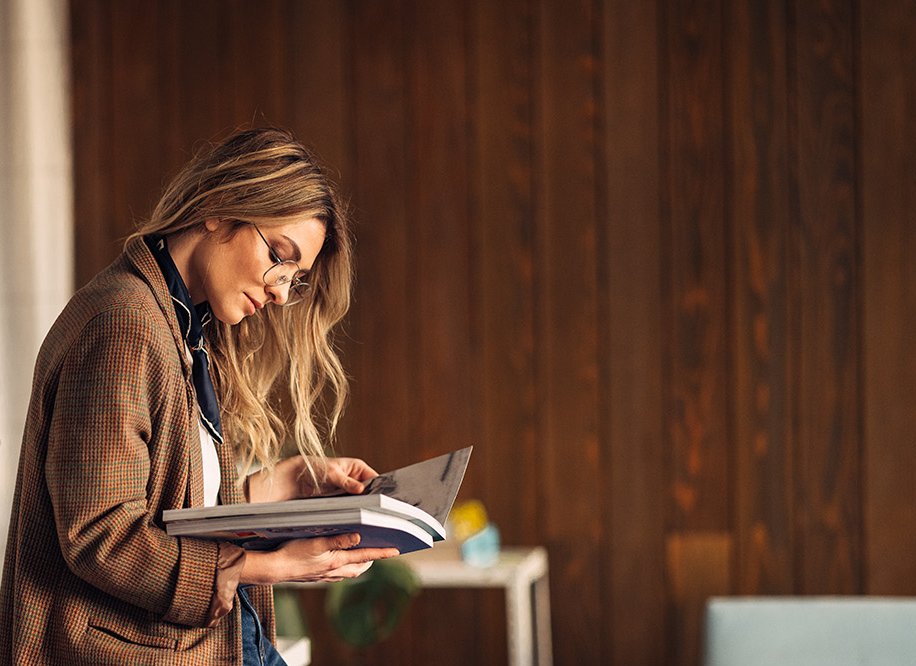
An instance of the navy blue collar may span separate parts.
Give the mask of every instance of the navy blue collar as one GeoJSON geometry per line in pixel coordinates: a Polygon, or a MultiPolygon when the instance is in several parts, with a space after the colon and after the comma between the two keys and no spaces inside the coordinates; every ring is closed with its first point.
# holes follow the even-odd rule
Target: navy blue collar
{"type": "Polygon", "coordinates": [[[223,441],[218,402],[209,372],[209,358],[206,348],[204,326],[212,320],[212,314],[207,301],[195,306],[192,302],[189,291],[168,250],[166,237],[153,234],[144,237],[144,241],[149,248],[161,270],[171,297],[182,334],[192,355],[192,373],[203,424],[214,438],[219,442],[223,441]]]}

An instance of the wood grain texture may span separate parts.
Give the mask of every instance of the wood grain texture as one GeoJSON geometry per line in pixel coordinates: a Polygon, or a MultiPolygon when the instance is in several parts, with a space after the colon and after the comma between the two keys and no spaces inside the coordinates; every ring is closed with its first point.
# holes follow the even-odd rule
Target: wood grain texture
{"type": "Polygon", "coordinates": [[[116,238],[111,228],[113,217],[108,187],[113,171],[112,153],[108,139],[112,121],[111,70],[111,4],[100,0],[83,0],[71,5],[70,25],[72,76],[71,91],[73,115],[74,203],[78,232],[74,234],[75,287],[81,287],[116,254],[116,238]]]}
{"type": "Polygon", "coordinates": [[[854,28],[851,4],[837,0],[813,4],[799,1],[794,8],[794,108],[797,203],[793,258],[798,302],[797,397],[797,460],[796,493],[800,567],[797,591],[805,593],[856,593],[862,591],[861,513],[859,325],[856,184],[853,36],[854,28]]]}
{"type": "Polygon", "coordinates": [[[701,660],[703,625],[703,612],[706,601],[710,596],[730,594],[733,586],[732,562],[733,536],[727,532],[694,530],[688,533],[673,533],[668,536],[666,547],[669,590],[673,607],[679,618],[672,631],[671,651],[665,663],[700,664],[701,660]]]}
{"type": "MultiPolygon", "coordinates": [[[[728,407],[728,305],[730,282],[727,259],[729,231],[726,221],[725,132],[723,77],[723,4],[717,0],[700,2],[672,2],[665,5],[662,17],[665,32],[666,144],[665,172],[667,233],[665,243],[667,317],[670,324],[666,338],[667,426],[672,451],[669,475],[671,527],[690,543],[695,534],[728,530],[731,500],[728,407]]],[[[671,664],[696,664],[700,657],[699,629],[701,625],[703,593],[697,590],[688,598],[674,603],[671,631],[679,648],[668,656],[671,664]]],[[[699,583],[717,580],[699,571],[699,583]]],[[[701,561],[690,559],[683,566],[702,567],[701,561]]],[[[676,575],[669,557],[669,582],[676,575]]],[[[706,589],[706,596],[728,590],[706,589]]]]}
{"type": "Polygon", "coordinates": [[[161,138],[160,129],[162,125],[158,70],[161,54],[157,32],[159,7],[154,3],[138,2],[125,2],[112,4],[112,49],[111,54],[113,66],[112,85],[118,94],[114,104],[110,138],[116,167],[112,173],[111,199],[114,210],[114,229],[117,237],[122,240],[132,233],[138,222],[147,218],[159,197],[163,167],[159,152],[150,152],[146,146],[160,144],[161,138]]]}
{"type": "Polygon", "coordinates": [[[863,2],[859,10],[861,65],[859,73],[861,132],[862,241],[862,279],[865,317],[863,370],[864,374],[865,470],[864,519],[865,531],[866,593],[916,595],[912,555],[916,549],[916,484],[912,482],[916,468],[916,447],[911,446],[916,432],[916,412],[911,403],[916,390],[916,265],[916,164],[913,157],[916,140],[916,51],[912,28],[916,23],[916,2],[863,2]]]}
{"type": "Polygon", "coordinates": [[[354,104],[353,66],[356,55],[366,50],[366,43],[356,34],[345,3],[334,0],[287,0],[280,8],[279,21],[286,45],[279,55],[285,63],[286,81],[280,84],[287,89],[285,96],[287,107],[284,114],[296,134],[316,152],[340,186],[347,200],[351,200],[354,180],[353,166],[355,110],[362,107],[354,104]],[[356,43],[363,45],[359,52],[350,47],[356,43]]]}
{"type": "MultiPolygon", "coordinates": [[[[413,0],[408,10],[410,24],[408,78],[412,138],[408,155],[408,211],[410,242],[408,281],[408,307],[415,307],[410,334],[412,375],[410,384],[414,399],[409,417],[412,454],[420,459],[474,443],[476,378],[472,346],[471,289],[472,279],[470,214],[468,40],[470,18],[469,3],[452,0],[413,0]]],[[[475,613],[473,595],[466,591],[447,591],[444,601],[454,615],[467,618],[459,631],[440,619],[434,607],[426,606],[413,629],[428,640],[414,642],[413,653],[416,663],[468,664],[481,662],[485,642],[474,638],[482,635],[485,616],[475,613]]],[[[472,457],[462,490],[462,497],[475,497],[482,487],[482,459],[472,457]]]]}
{"type": "Polygon", "coordinates": [[[601,501],[604,478],[599,472],[606,463],[598,436],[597,295],[597,257],[596,160],[597,64],[594,54],[595,7],[588,1],[561,4],[541,1],[538,14],[537,44],[539,136],[536,151],[538,296],[537,300],[538,400],[542,491],[550,499],[543,506],[541,535],[548,543],[552,561],[551,590],[576,590],[575,595],[554,595],[554,658],[562,664],[602,659],[605,640],[593,627],[601,626],[603,611],[601,593],[608,573],[599,556],[605,518],[601,501]]]}
{"type": "Polygon", "coordinates": [[[659,296],[662,288],[659,155],[658,18],[654,4],[609,0],[603,3],[603,154],[604,174],[598,232],[601,283],[598,295],[602,320],[598,357],[601,375],[601,431],[608,475],[603,500],[608,519],[604,527],[603,554],[609,573],[602,591],[605,597],[604,632],[608,637],[607,660],[614,664],[661,664],[667,660],[666,645],[655,638],[666,633],[665,541],[667,443],[664,432],[662,314],[659,296]]]}
{"type": "MultiPolygon", "coordinates": [[[[224,103],[231,110],[230,127],[271,124],[289,125],[291,121],[287,99],[289,91],[286,54],[290,48],[287,39],[284,5],[278,0],[263,0],[259,2],[249,2],[245,0],[225,0],[214,15],[225,14],[226,39],[230,55],[224,103]]],[[[326,54],[327,61],[333,61],[333,54],[326,54]]]]}
{"type": "Polygon", "coordinates": [[[534,214],[532,96],[532,8],[528,0],[502,3],[478,2],[474,3],[473,90],[474,153],[472,164],[472,268],[470,277],[475,326],[475,345],[480,362],[479,419],[482,426],[481,445],[474,453],[482,459],[483,497],[507,541],[518,543],[533,542],[537,537],[538,500],[536,484],[529,481],[539,477],[538,452],[536,448],[535,353],[534,214]]]}
{"type": "Polygon", "coordinates": [[[667,249],[668,283],[665,287],[671,301],[669,350],[669,435],[674,449],[671,488],[673,523],[681,529],[720,529],[728,525],[728,465],[726,393],[727,369],[727,288],[724,159],[724,131],[722,76],[722,8],[718,0],[667,3],[663,17],[667,47],[667,163],[666,184],[669,204],[667,249]]]}
{"type": "Polygon", "coordinates": [[[730,382],[733,393],[733,428],[736,534],[737,592],[744,594],[790,594],[794,586],[793,471],[791,411],[790,351],[794,343],[787,304],[790,195],[788,173],[788,150],[786,22],[785,7],[774,3],[731,2],[727,14],[726,44],[729,160],[733,165],[727,199],[732,231],[729,252],[732,283],[730,382]]]}
{"type": "Polygon", "coordinates": [[[351,356],[361,373],[353,378],[352,410],[357,414],[344,448],[373,461],[378,466],[388,470],[406,463],[396,453],[409,450],[411,439],[407,422],[411,407],[411,395],[404,374],[410,371],[412,356],[406,313],[409,267],[407,144],[408,97],[406,74],[406,30],[403,7],[383,2],[361,2],[348,27],[353,42],[362,45],[350,55],[353,86],[351,93],[355,110],[352,134],[355,142],[352,187],[356,194],[354,214],[356,220],[358,277],[351,319],[351,356]],[[372,316],[375,308],[390,313],[385,319],[372,316]]]}

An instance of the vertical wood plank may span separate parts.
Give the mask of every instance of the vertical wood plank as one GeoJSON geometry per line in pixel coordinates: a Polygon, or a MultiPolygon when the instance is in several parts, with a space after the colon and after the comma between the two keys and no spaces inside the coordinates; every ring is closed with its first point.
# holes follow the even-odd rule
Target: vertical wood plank
{"type": "Polygon", "coordinates": [[[595,48],[595,6],[586,0],[569,3],[540,2],[537,32],[537,65],[540,133],[536,159],[537,263],[538,268],[536,313],[541,485],[547,499],[542,511],[543,535],[550,548],[554,620],[554,656],[558,663],[583,663],[603,660],[604,638],[594,627],[602,626],[604,603],[601,593],[607,573],[599,555],[604,534],[603,495],[605,476],[600,472],[606,464],[598,434],[598,349],[596,203],[597,179],[595,168],[598,149],[595,129],[598,104],[596,96],[598,70],[595,48]],[[577,590],[572,595],[559,590],[577,590]]]}
{"type": "Polygon", "coordinates": [[[683,529],[719,529],[728,525],[728,458],[726,412],[726,336],[727,319],[726,226],[724,216],[724,132],[722,74],[722,13],[720,0],[686,1],[668,3],[665,20],[667,45],[668,153],[667,174],[669,227],[668,286],[672,305],[670,335],[670,413],[668,426],[674,449],[672,492],[675,525],[683,529]]]}
{"type": "Polygon", "coordinates": [[[182,130],[184,123],[179,106],[181,95],[182,46],[179,27],[183,19],[180,0],[168,0],[159,3],[158,22],[156,28],[159,34],[160,56],[157,68],[157,86],[160,96],[160,165],[161,171],[157,178],[161,190],[182,164],[190,146],[184,144],[184,139],[182,130]]]}
{"type": "MultiPolygon", "coordinates": [[[[725,127],[723,89],[723,21],[721,0],[684,1],[666,2],[662,22],[666,41],[663,85],[666,100],[665,201],[668,226],[666,239],[668,317],[667,426],[671,443],[671,526],[675,531],[671,538],[689,540],[708,532],[719,534],[730,528],[730,510],[728,406],[728,231],[725,215],[725,127]]],[[[716,565],[709,559],[691,558],[685,564],[699,583],[718,583],[704,591],[694,586],[690,594],[679,595],[672,589],[673,619],[670,664],[695,664],[699,662],[700,628],[705,596],[726,591],[719,585],[721,573],[707,569],[716,565]]],[[[669,582],[674,581],[676,572],[669,570],[669,582]]]]}
{"type": "Polygon", "coordinates": [[[859,319],[857,295],[856,155],[853,77],[853,15],[850,1],[826,1],[818,3],[798,2],[794,4],[794,70],[796,176],[798,220],[793,240],[800,337],[797,365],[797,490],[800,570],[798,591],[809,594],[862,592],[861,513],[860,470],[859,319]]]}
{"type": "Polygon", "coordinates": [[[474,60],[473,65],[476,162],[473,169],[473,209],[470,216],[474,235],[474,257],[471,281],[477,313],[479,347],[482,358],[479,392],[483,435],[475,455],[482,459],[484,499],[493,520],[499,526],[505,543],[536,543],[538,518],[537,480],[539,467],[535,436],[534,281],[534,221],[532,175],[532,14],[529,0],[494,3],[481,0],[475,3],[474,60]]]}
{"type": "Polygon", "coordinates": [[[350,164],[352,157],[353,138],[350,73],[348,69],[350,53],[366,48],[349,30],[347,19],[347,5],[337,0],[288,0],[280,19],[284,24],[286,46],[284,53],[288,78],[286,98],[289,108],[282,114],[300,139],[315,150],[340,182],[345,193],[352,192],[350,164]]]}
{"type": "Polygon", "coordinates": [[[413,4],[414,34],[410,61],[411,107],[414,134],[411,144],[411,230],[416,249],[413,284],[408,287],[415,290],[419,329],[415,353],[418,374],[415,445],[428,454],[468,444],[470,430],[469,393],[470,334],[468,281],[472,268],[469,261],[468,202],[469,176],[466,50],[467,8],[464,2],[438,1],[413,4]]]}
{"type": "Polygon", "coordinates": [[[605,256],[599,300],[605,304],[600,358],[602,378],[602,448],[607,451],[609,519],[604,524],[604,557],[611,573],[602,591],[607,609],[604,619],[605,634],[609,637],[610,663],[623,665],[658,664],[666,662],[666,606],[665,589],[666,443],[663,430],[661,260],[659,191],[658,20],[655,3],[605,0],[603,22],[603,76],[605,193],[599,246],[605,256]]]}
{"type": "MultiPolygon", "coordinates": [[[[472,237],[470,280],[473,344],[477,357],[475,402],[472,407],[479,435],[475,439],[479,493],[505,544],[539,544],[538,474],[540,466],[536,444],[534,284],[533,130],[532,9],[530,0],[513,0],[497,3],[475,0],[471,19],[468,80],[471,87],[473,130],[470,226],[472,237]]],[[[478,602],[475,611],[484,630],[477,636],[483,664],[506,660],[505,595],[489,596],[478,602]]]]}
{"type": "Polygon", "coordinates": [[[354,108],[354,139],[353,168],[354,212],[357,218],[357,282],[351,322],[352,356],[360,371],[354,378],[349,420],[357,422],[349,432],[346,448],[373,461],[373,465],[389,469],[419,457],[407,426],[411,406],[407,376],[413,354],[407,327],[409,309],[412,304],[407,300],[409,263],[407,129],[406,40],[403,5],[376,0],[362,0],[354,5],[351,16],[353,52],[352,96],[354,108]]]}
{"type": "Polygon", "coordinates": [[[110,138],[108,132],[112,122],[111,15],[108,3],[101,0],[81,0],[71,4],[71,89],[73,114],[74,188],[75,226],[75,287],[80,287],[105,266],[117,245],[110,228],[113,218],[110,191],[110,181],[112,174],[112,158],[110,138]]]}
{"type": "MultiPolygon", "coordinates": [[[[147,217],[158,199],[161,189],[162,168],[159,149],[150,150],[149,146],[160,146],[159,128],[162,123],[159,111],[161,96],[158,86],[157,64],[160,60],[159,35],[149,27],[158,25],[158,5],[148,2],[112,2],[112,49],[113,74],[112,85],[117,93],[113,111],[110,139],[114,153],[113,158],[117,168],[112,172],[111,194],[115,217],[113,230],[115,237],[122,240],[134,230],[137,222],[147,217]]],[[[118,246],[109,259],[113,258],[121,251],[118,246]]]]}
{"type": "Polygon", "coordinates": [[[791,389],[789,362],[793,335],[788,316],[788,291],[787,260],[789,229],[788,138],[786,62],[786,13],[783,4],[744,1],[729,4],[726,52],[730,158],[734,183],[729,189],[729,219],[733,230],[729,252],[732,278],[733,399],[736,556],[738,593],[747,594],[792,593],[794,583],[793,552],[791,389]]]}
{"type": "Polygon", "coordinates": [[[288,125],[291,119],[288,115],[289,107],[287,102],[288,82],[286,67],[288,60],[285,56],[287,52],[284,6],[280,0],[262,0],[258,2],[249,2],[245,0],[230,0],[220,5],[219,12],[227,12],[228,43],[232,85],[229,98],[232,110],[231,126],[256,126],[268,124],[288,125]]]}
{"type": "MultiPolygon", "coordinates": [[[[467,2],[450,0],[416,0],[408,5],[412,35],[409,54],[410,111],[412,132],[409,157],[409,210],[411,246],[408,295],[408,314],[413,315],[410,334],[413,361],[411,428],[413,455],[429,456],[470,444],[474,433],[471,371],[476,365],[473,353],[469,281],[475,269],[470,262],[469,193],[469,132],[467,52],[470,9],[467,2]]],[[[482,632],[480,618],[474,614],[473,597],[457,591],[448,594],[453,614],[468,618],[458,633],[430,607],[413,629],[427,640],[416,641],[413,655],[417,663],[467,664],[481,662],[481,644],[473,639],[482,632]]],[[[472,457],[462,493],[473,497],[480,486],[480,461],[472,457]]]]}
{"type": "Polygon", "coordinates": [[[729,532],[694,530],[688,533],[674,533],[669,535],[666,550],[668,575],[672,605],[681,612],[673,634],[672,654],[665,663],[681,663],[699,666],[701,659],[703,624],[702,610],[709,596],[728,594],[732,586],[733,538],[729,532]]]}
{"type": "Polygon", "coordinates": [[[179,116],[177,137],[173,141],[184,153],[172,170],[180,168],[203,143],[221,138],[231,130],[232,101],[229,80],[231,51],[226,33],[226,18],[225,5],[219,0],[201,0],[193,2],[180,2],[178,6],[178,24],[171,27],[178,35],[178,58],[176,99],[172,103],[177,107],[179,116]]]}
{"type": "Polygon", "coordinates": [[[916,551],[916,485],[913,480],[916,469],[916,448],[912,445],[916,424],[916,414],[911,398],[916,392],[916,279],[916,167],[916,42],[912,39],[916,19],[916,1],[859,3],[861,136],[863,252],[864,341],[863,368],[865,455],[864,525],[865,529],[866,594],[916,594],[916,575],[911,554],[916,551]]]}

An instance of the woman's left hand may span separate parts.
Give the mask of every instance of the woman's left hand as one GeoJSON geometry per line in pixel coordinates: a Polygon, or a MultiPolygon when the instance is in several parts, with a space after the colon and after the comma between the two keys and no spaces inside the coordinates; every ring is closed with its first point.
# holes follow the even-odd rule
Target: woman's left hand
{"type": "Polygon", "coordinates": [[[362,460],[357,458],[309,458],[315,469],[317,477],[317,484],[312,479],[301,456],[295,456],[279,461],[270,475],[264,471],[258,472],[248,477],[248,501],[255,502],[280,501],[317,496],[341,491],[352,494],[362,493],[365,483],[379,474],[362,460]]]}

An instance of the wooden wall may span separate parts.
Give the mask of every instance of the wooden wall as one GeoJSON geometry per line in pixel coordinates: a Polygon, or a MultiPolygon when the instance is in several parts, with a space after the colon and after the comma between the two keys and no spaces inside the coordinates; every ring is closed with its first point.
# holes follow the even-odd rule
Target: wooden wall
{"type": "MultiPolygon", "coordinates": [[[[157,1],[73,0],[72,7],[78,283],[112,259],[132,220],[148,213],[164,181],[197,145],[243,123],[288,125],[337,169],[358,217],[359,282],[344,351],[355,389],[340,447],[385,469],[474,442],[476,449],[462,496],[484,499],[507,544],[544,544],[549,548],[555,660],[559,664],[697,664],[704,600],[711,594],[916,594],[916,408],[916,34],[916,1],[613,0],[157,1]]],[[[306,601],[316,630],[315,663],[501,663],[506,649],[499,593],[424,592],[393,639],[363,654],[334,643],[320,617],[320,593],[306,601]]]]}

